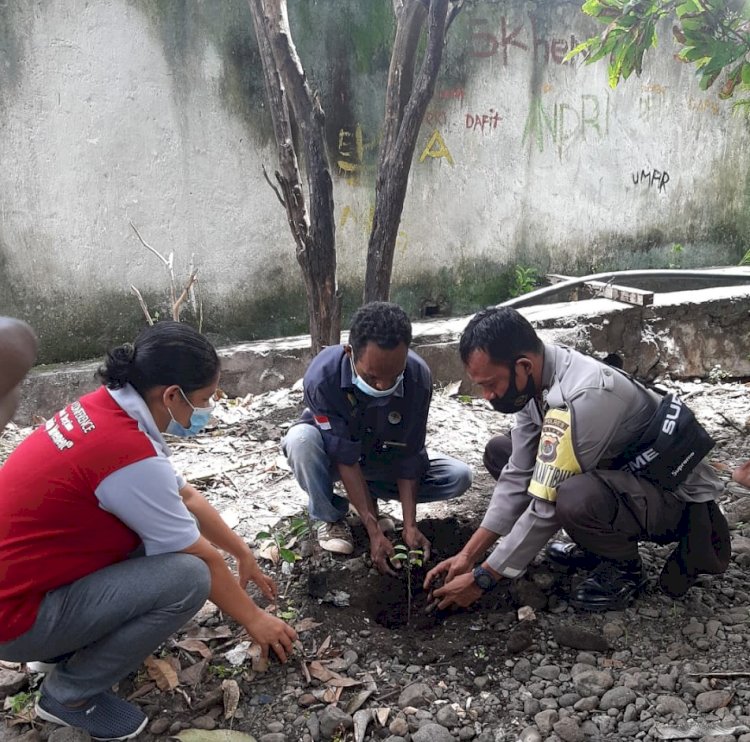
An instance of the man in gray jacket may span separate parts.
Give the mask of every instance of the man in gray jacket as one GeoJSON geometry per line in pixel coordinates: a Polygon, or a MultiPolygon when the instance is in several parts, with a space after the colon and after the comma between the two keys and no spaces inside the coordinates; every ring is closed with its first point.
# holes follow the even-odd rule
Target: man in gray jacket
{"type": "Polygon", "coordinates": [[[670,491],[641,476],[611,466],[613,461],[645,432],[662,398],[618,370],[569,348],[543,343],[527,320],[510,307],[484,309],[470,321],[461,338],[460,353],[470,379],[482,388],[485,397],[498,412],[516,413],[510,436],[494,437],[486,447],[485,463],[498,481],[483,522],[461,551],[430,570],[425,581],[426,590],[439,575],[445,584],[433,592],[441,608],[470,605],[500,580],[518,577],[558,530],[563,527],[574,543],[553,542],[547,546],[547,558],[567,567],[593,571],[575,587],[570,604],[581,609],[601,611],[621,609],[630,603],[646,581],[637,547],[640,540],[661,543],[680,542],[662,573],[661,586],[673,595],[685,593],[699,572],[720,572],[727,568],[729,553],[727,524],[714,502],[724,487],[706,462],[698,462],[681,485],[670,491]],[[502,536],[489,557],[484,554],[502,536]]]}

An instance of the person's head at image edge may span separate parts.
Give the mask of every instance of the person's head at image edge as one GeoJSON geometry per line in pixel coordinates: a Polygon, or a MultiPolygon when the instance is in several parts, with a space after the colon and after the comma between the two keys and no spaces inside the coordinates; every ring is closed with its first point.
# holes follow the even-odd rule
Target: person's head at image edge
{"type": "Polygon", "coordinates": [[[103,365],[98,371],[98,378],[110,389],[121,389],[129,385],[142,397],[160,431],[183,436],[195,434],[207,423],[213,408],[213,399],[219,382],[220,362],[214,346],[200,333],[189,325],[175,321],[162,321],[141,331],[133,343],[126,343],[109,351],[103,365]]]}
{"type": "Polygon", "coordinates": [[[412,340],[412,328],[408,317],[401,307],[389,302],[370,302],[357,309],[352,319],[349,336],[349,343],[346,350],[352,364],[353,380],[356,387],[369,396],[387,396],[395,392],[402,382],[409,348],[412,340]]]}

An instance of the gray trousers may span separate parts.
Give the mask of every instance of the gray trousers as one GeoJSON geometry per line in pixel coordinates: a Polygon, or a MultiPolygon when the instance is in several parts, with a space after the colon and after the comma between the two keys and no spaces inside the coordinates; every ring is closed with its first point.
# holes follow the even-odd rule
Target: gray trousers
{"type": "Polygon", "coordinates": [[[21,662],[46,659],[68,655],[45,678],[43,690],[64,705],[85,700],[107,690],[139,666],[142,661],[171,635],[184,625],[204,604],[209,594],[211,581],[208,566],[199,558],[182,552],[155,556],[132,558],[90,574],[68,585],[49,592],[44,598],[33,627],[16,639],[0,644],[0,658],[7,661],[21,662]]]}
{"type": "MultiPolygon", "coordinates": [[[[671,492],[663,490],[649,481],[624,471],[606,470],[596,470],[571,477],[560,484],[557,492],[556,511],[563,528],[578,545],[602,558],[619,561],[635,560],[638,556],[638,541],[648,541],[663,544],[677,542],[680,537],[679,528],[686,504],[671,492]]],[[[485,447],[484,464],[496,480],[510,457],[512,447],[510,438],[503,435],[492,438],[485,447]]]]}

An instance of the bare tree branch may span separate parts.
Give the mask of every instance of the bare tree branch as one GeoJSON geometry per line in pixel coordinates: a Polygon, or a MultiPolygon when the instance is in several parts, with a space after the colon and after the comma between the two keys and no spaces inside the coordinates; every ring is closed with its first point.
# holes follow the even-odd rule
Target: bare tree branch
{"type": "Polygon", "coordinates": [[[141,292],[133,285],[131,283],[131,289],[136,296],[140,304],[142,310],[149,325],[152,326],[154,325],[154,321],[150,314],[147,306],[145,301],[142,296],[141,292]]]}
{"type": "Polygon", "coordinates": [[[161,253],[147,243],[142,237],[138,230],[132,222],[129,222],[131,227],[137,236],[143,246],[154,254],[158,258],[159,258],[167,269],[167,270],[171,270],[171,265],[169,260],[164,257],[161,253]]]}
{"type": "Polygon", "coordinates": [[[197,279],[197,270],[193,270],[190,275],[186,284],[182,292],[173,305],[172,310],[172,316],[173,320],[178,321],[182,305],[186,300],[193,285],[197,279]]]}
{"type": "MultiPolygon", "coordinates": [[[[286,208],[286,204],[280,192],[270,179],[267,171],[264,164],[262,166],[263,173],[265,179],[276,195],[279,201],[284,208],[286,208]]],[[[275,177],[279,178],[279,173],[277,172],[275,177]]]]}

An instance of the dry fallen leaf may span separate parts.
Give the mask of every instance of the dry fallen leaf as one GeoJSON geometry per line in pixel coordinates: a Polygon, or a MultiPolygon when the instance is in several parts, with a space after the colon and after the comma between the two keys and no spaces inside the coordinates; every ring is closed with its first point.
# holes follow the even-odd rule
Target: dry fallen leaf
{"type": "Polygon", "coordinates": [[[247,655],[251,660],[251,664],[252,670],[258,673],[264,673],[268,670],[269,664],[269,659],[263,657],[260,645],[256,644],[252,644],[247,650],[247,655]]]}
{"type": "Polygon", "coordinates": [[[298,633],[301,633],[318,627],[322,625],[322,623],[316,621],[310,617],[306,617],[295,623],[293,627],[298,633]]]}
{"type": "Polygon", "coordinates": [[[144,661],[149,677],[155,681],[159,689],[163,691],[172,690],[178,686],[179,682],[175,669],[170,662],[164,659],[158,659],[153,656],[149,656],[144,661]]]}
{"type": "Polygon", "coordinates": [[[202,641],[198,639],[191,639],[189,638],[175,643],[175,646],[191,653],[199,653],[203,658],[210,659],[213,654],[210,648],[202,641]]]}
{"type": "Polygon", "coordinates": [[[318,661],[314,661],[308,664],[309,672],[311,676],[322,682],[326,682],[331,678],[335,677],[335,673],[332,672],[325,667],[318,661]]]}
{"type": "Polygon", "coordinates": [[[207,665],[209,659],[203,659],[182,670],[178,675],[179,682],[184,685],[193,686],[197,685],[200,681],[207,665]]]}
{"type": "Polygon", "coordinates": [[[225,719],[233,718],[237,710],[240,696],[240,691],[237,682],[233,679],[225,679],[222,683],[223,696],[224,716],[225,719]]]}
{"type": "Polygon", "coordinates": [[[232,637],[232,630],[227,626],[222,626],[215,627],[198,627],[187,632],[186,637],[192,639],[208,640],[217,639],[224,639],[232,637]]]}

